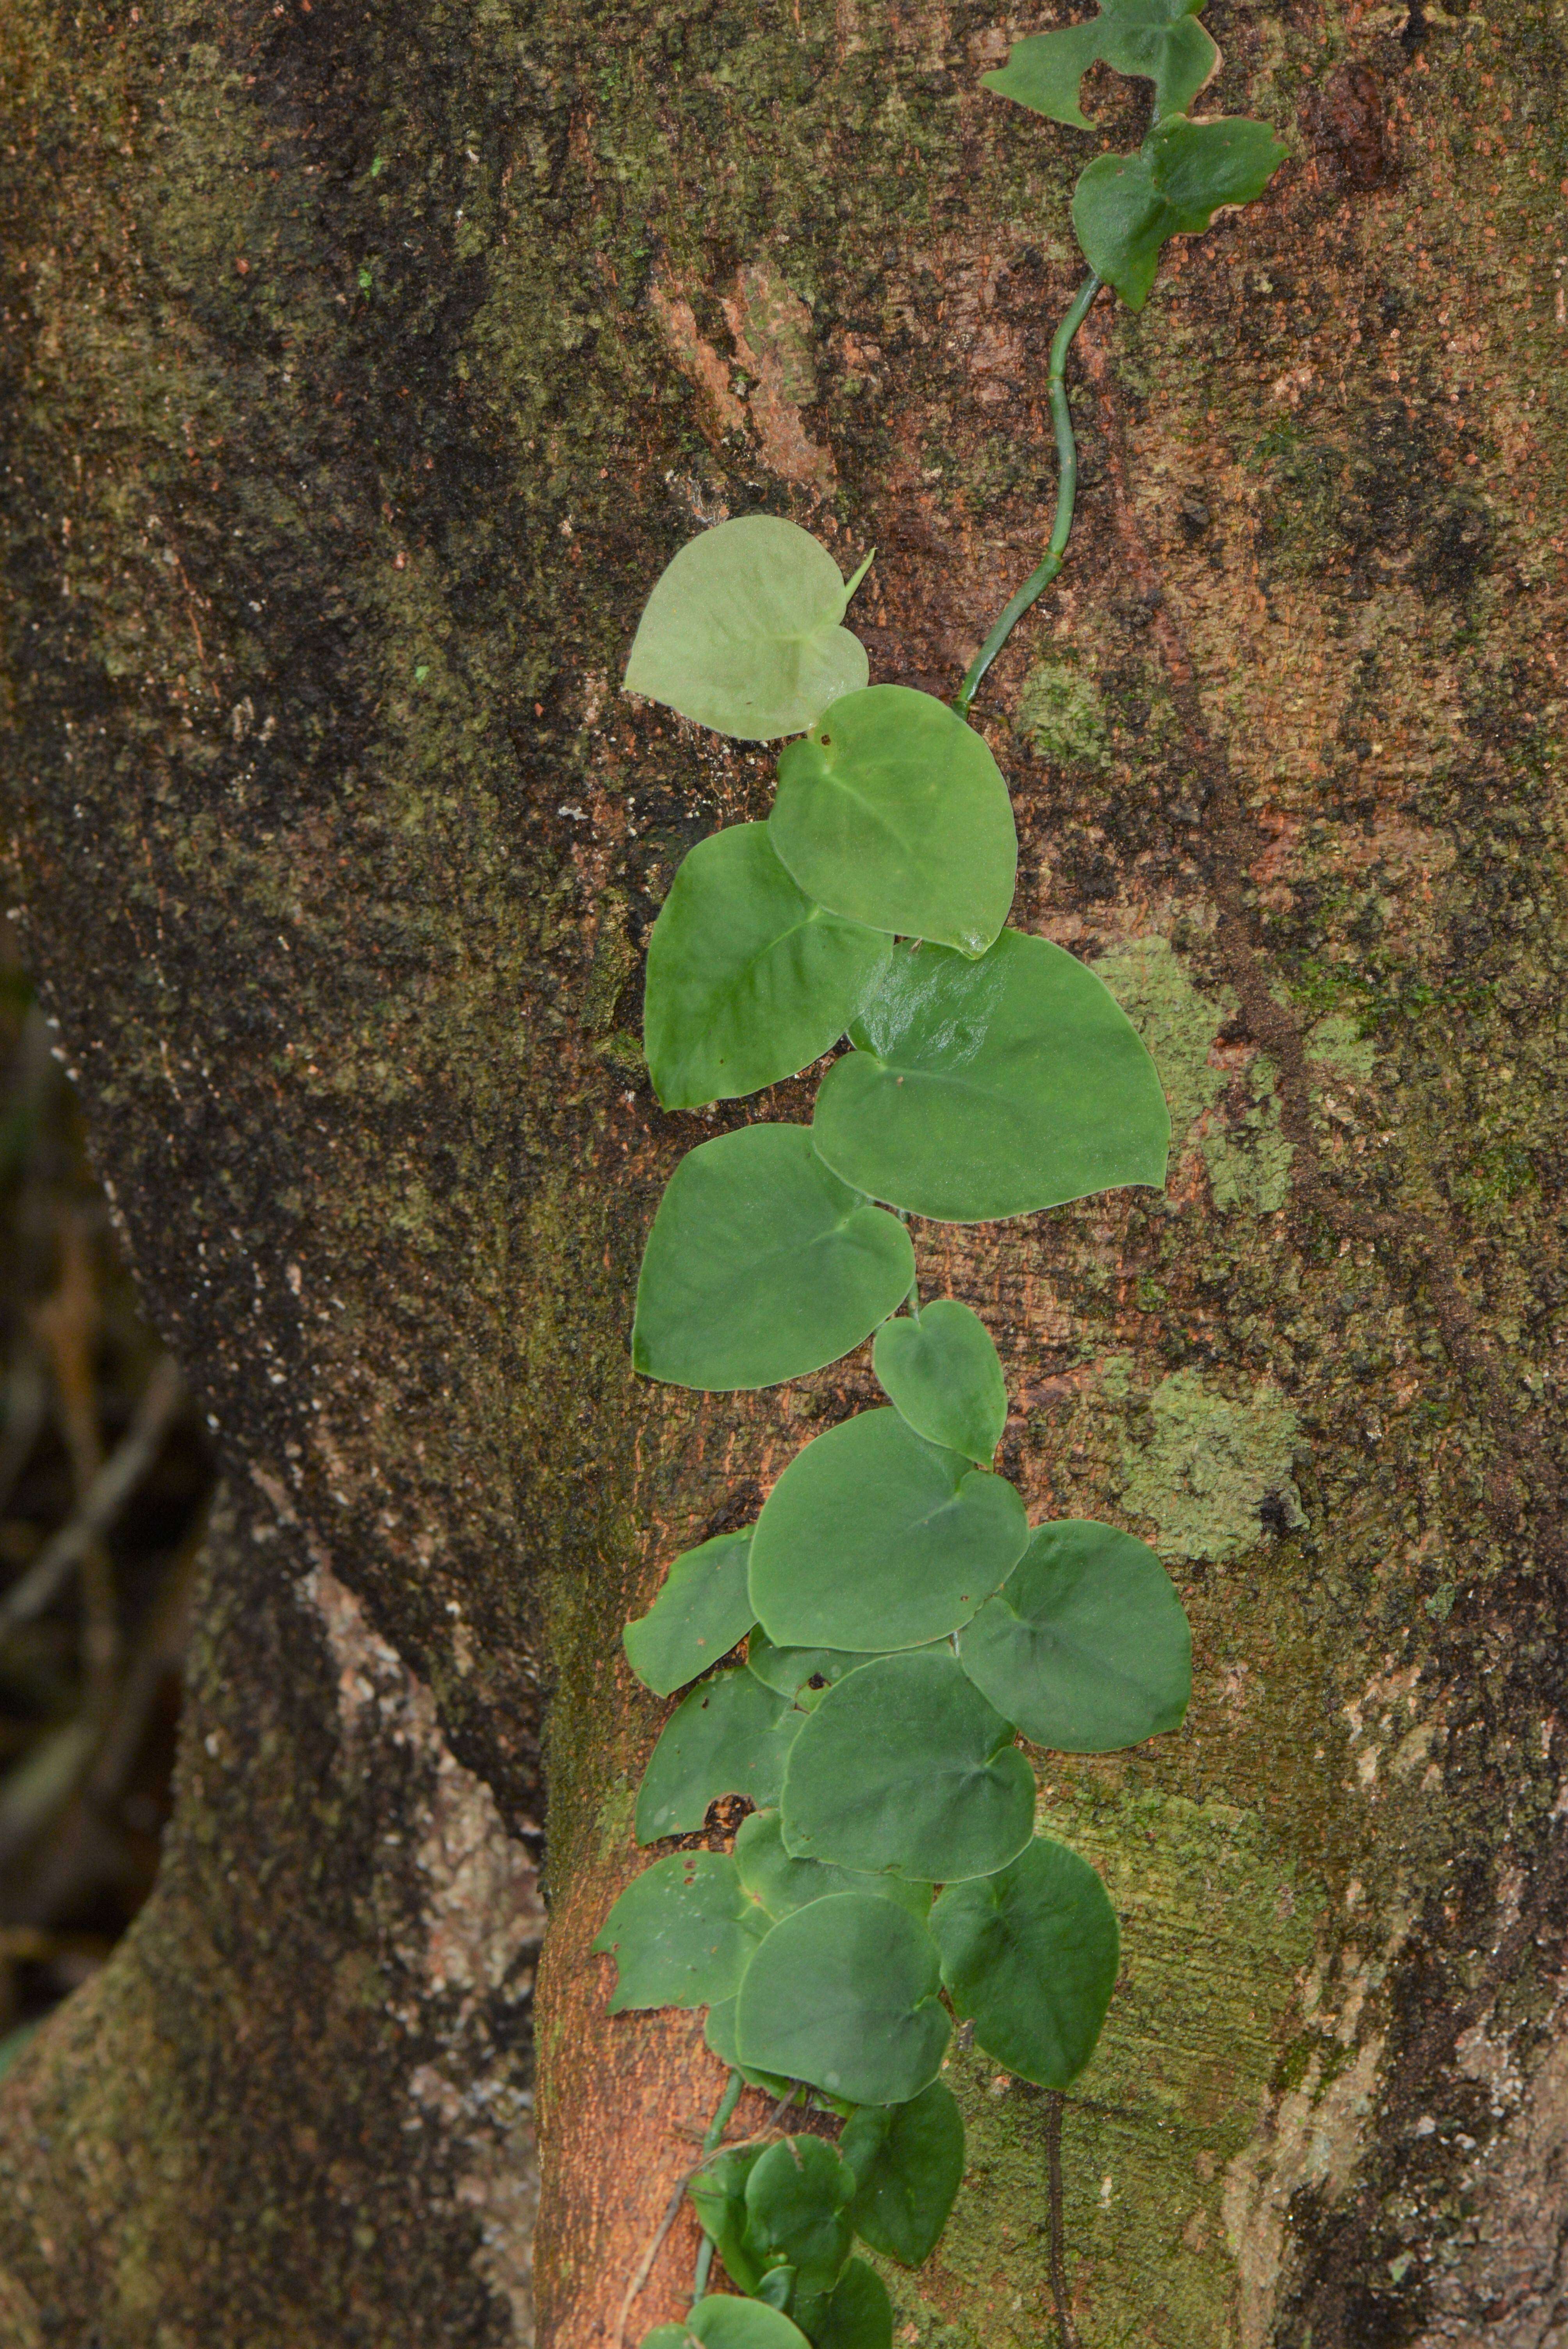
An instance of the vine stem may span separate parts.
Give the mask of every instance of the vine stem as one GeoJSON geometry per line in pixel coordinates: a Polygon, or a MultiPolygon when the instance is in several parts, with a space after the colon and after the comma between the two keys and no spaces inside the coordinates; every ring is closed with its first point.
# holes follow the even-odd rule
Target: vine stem
{"type": "Polygon", "coordinates": [[[1061,2137],[1064,2099],[1060,2091],[1047,2092],[1046,2141],[1049,2202],[1049,2272],[1062,2349],[1079,2349],[1070,2314],[1064,2261],[1063,2189],[1061,2159],[1061,2137]]]}
{"type": "Polygon", "coordinates": [[[1048,391],[1058,458],[1057,502],[1047,554],[1029,578],[1007,603],[966,675],[954,705],[959,716],[965,716],[983,678],[1018,621],[1062,569],[1074,516],[1078,459],[1065,381],[1068,353],[1103,283],[1098,274],[1090,272],[1053,338],[1049,357],[1048,391]]]}
{"type": "MultiPolygon", "coordinates": [[[[704,2139],[703,2153],[705,2159],[717,2148],[725,2127],[735,2112],[744,2087],[744,2080],[740,2070],[731,2071],[725,2091],[704,2139]]],[[[713,2240],[705,2233],[700,2242],[695,2271],[692,2304],[694,2309],[706,2292],[714,2253],[713,2240]]]]}

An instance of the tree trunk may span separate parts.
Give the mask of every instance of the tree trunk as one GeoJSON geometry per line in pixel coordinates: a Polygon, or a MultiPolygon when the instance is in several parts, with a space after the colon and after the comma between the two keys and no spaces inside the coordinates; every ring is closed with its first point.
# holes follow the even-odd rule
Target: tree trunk
{"type": "MultiPolygon", "coordinates": [[[[537,2044],[544,2141],[540,2312],[552,2343],[616,2349],[624,2299],[719,2085],[687,2017],[604,2019],[608,1966],[586,1944],[632,1868],[628,1793],[662,1714],[622,1665],[617,1631],[679,1546],[746,1517],[806,1429],[870,1398],[866,1356],[761,1397],[697,1397],[634,1382],[624,1350],[637,1252],[662,1182],[705,1123],[655,1108],[634,1044],[640,946],[676,862],[702,833],[766,808],[772,762],[616,698],[632,623],[654,576],[697,521],[764,507],[875,561],[861,616],[874,676],[947,692],[1040,542],[1053,474],[1044,353],[1076,280],[1065,208],[1088,145],[977,88],[1015,29],[975,7],[581,5],[12,0],[4,24],[8,837],[16,913],[151,1312],[207,1403],[229,1482],[206,1580],[175,1830],[153,1909],[6,2081],[0,2151],[0,2327],[7,2343],[499,2345],[528,2337],[529,2005],[548,1690],[551,1921],[537,2044]]],[[[1542,0],[1496,21],[1412,7],[1252,16],[1215,0],[1223,73],[1202,104],[1273,119],[1294,148],[1266,202],[1180,245],[1140,318],[1100,300],[1074,362],[1085,483],[1069,568],[1005,653],[976,709],[1013,786],[1023,846],[1016,920],[1095,962],[1144,1030],[1173,1103],[1172,1183],[999,1227],[919,1229],[923,1267],[985,1314],[1015,1397],[1005,1459],[1032,1513],[1111,1516],[1157,1543],[1193,1616],[1199,1674],[1189,1728],[1122,1757],[1040,1760],[1049,1821],[1103,1869],[1123,1919],[1124,1966],[1103,2045],[1064,2113],[1066,2279],[1084,2349],[1553,2343],[1566,2323],[1561,1694],[1568,1569],[1550,1353],[1560,1302],[1564,911],[1556,866],[1563,564],[1562,27],[1542,0]]],[[[1043,2098],[958,2052],[972,2169],[944,2245],[896,2293],[901,2342],[1006,2347],[1052,2340],[1043,2098]]],[[[683,2217],[625,2316],[628,2341],[680,2306],[695,2242],[683,2217]]],[[[1107,80],[1090,107],[1126,148],[1142,100],[1107,80]]]]}

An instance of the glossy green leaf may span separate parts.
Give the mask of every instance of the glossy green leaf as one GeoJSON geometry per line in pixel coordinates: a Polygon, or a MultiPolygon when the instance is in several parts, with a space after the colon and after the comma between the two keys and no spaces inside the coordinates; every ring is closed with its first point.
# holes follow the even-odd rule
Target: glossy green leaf
{"type": "Polygon", "coordinates": [[[913,1279],[913,1253],[905,1226],[843,1185],[816,1155],[808,1128],[763,1123],[719,1136],[687,1153],[665,1189],[645,1249],[638,1285],[633,1363],[643,1375],[684,1386],[717,1390],[762,1387],[801,1376],[849,1352],[897,1308],[913,1279]]]}
{"type": "Polygon", "coordinates": [[[750,1956],[770,1920],[742,1886],[735,1858],[724,1854],[683,1851],[654,1864],[632,1882],[617,1899],[593,1945],[593,1951],[616,1958],[617,1985],[608,2005],[608,2013],[666,2006],[696,2007],[735,1995],[750,1956]]]}
{"type": "Polygon", "coordinates": [[[800,1452],[774,1485],[754,1531],[748,1578],[754,1611],[769,1637],[782,1645],[821,1645],[875,1652],[923,1645],[957,1629],[1002,1585],[1026,1547],[1028,1533],[1022,1504],[1011,1485],[952,1451],[925,1443],[890,1408],[864,1413],[817,1437],[800,1452]]]}
{"type": "Polygon", "coordinates": [[[776,855],[765,823],[748,823],[721,832],[695,846],[680,867],[648,941],[645,1006],[645,1046],[655,1089],[666,1110],[749,1093],[800,1071],[836,1043],[881,974],[892,945],[885,933],[844,921],[805,896],[776,855]]]}
{"type": "Polygon", "coordinates": [[[813,1902],[780,1920],[761,1942],[742,1982],[736,2011],[737,2044],[745,2063],[799,2080],[855,2103],[898,2103],[918,2095],[936,2076],[951,2030],[939,1997],[937,1953],[923,1925],[889,1900],[847,1892],[813,1902]]]}
{"type": "Polygon", "coordinates": [[[1161,249],[1171,236],[1205,232],[1219,206],[1247,202],[1260,196],[1288,151],[1266,124],[1242,119],[1189,119],[1178,114],[1156,125],[1137,156],[1101,156],[1087,167],[1078,181],[1072,206],[1075,229],[1089,265],[1136,311],[1141,308],[1154,282],[1161,249]]]}
{"type": "Polygon", "coordinates": [[[1131,1536],[1090,1521],[1065,1521],[1038,1527],[1024,1557],[1001,1592],[963,1630],[958,1646],[963,1667],[979,1690],[1033,1742],[1060,1752],[1106,1754],[1181,1726],[1191,1694],[1191,1633],[1177,1589],[1152,1550],[1131,1536]]]}
{"type": "Polygon", "coordinates": [[[1006,67],[982,76],[983,86],[1054,120],[1088,130],[1094,127],[1079,109],[1081,77],[1099,60],[1120,73],[1154,81],[1154,119],[1183,112],[1210,78],[1220,57],[1214,43],[1194,18],[1203,0],[1107,0],[1097,17],[1057,31],[1031,36],[1014,44],[1006,67]]]}
{"type": "Polygon", "coordinates": [[[1039,2085],[1058,2090],[1069,2085],[1093,2053],[1115,1983],[1119,1946],[1118,1923],[1104,1886],[1090,1865],[1058,1843],[1039,1837],[1012,1867],[997,1875],[949,1887],[934,1905],[931,1924],[942,1952],[943,1975],[957,2013],[974,2022],[975,2038],[988,2054],[1016,2075],[1039,2085]]]}
{"type": "Polygon", "coordinates": [[[865,1661],[865,1653],[821,1648],[780,1647],[772,1642],[759,1626],[753,1630],[748,1642],[747,1665],[765,1684],[807,1710],[813,1709],[824,1689],[865,1661]]]}
{"type": "Polygon", "coordinates": [[[761,2276],[760,2262],[746,2246],[747,2218],[746,2183],[760,2155],[760,2147],[750,2147],[723,2152],[705,2164],[689,2183],[686,2193],[701,2228],[713,2242],[729,2277],[741,2292],[755,2293],[761,2276]]]}
{"type": "Polygon", "coordinates": [[[980,1693],[950,1651],[941,1648],[877,1658],[840,1683],[806,1719],[791,1748],[780,1806],[784,1847],[793,1857],[817,1858],[867,1871],[891,1870],[919,1881],[952,1881],[992,1873],[1017,1857],[1032,1833],[1036,1790],[1032,1769],[1012,1741],[1012,1727],[980,1693]]]}
{"type": "Polygon", "coordinates": [[[771,1807],[753,1812],[742,1823],[735,1839],[734,1860],[744,1891],[774,1921],[815,1899],[851,1890],[894,1900],[911,1913],[923,1918],[930,1909],[933,1889],[931,1883],[910,1881],[889,1875],[861,1872],[789,1855],[783,1845],[779,1811],[771,1807]]]}
{"type": "Polygon", "coordinates": [[[891,2300],[882,2279],[862,2259],[851,2259],[830,2295],[820,2301],[797,2302],[796,2317],[818,2349],[891,2349],[892,2319],[891,2300]]]}
{"type": "Polygon", "coordinates": [[[923,1438],[960,1453],[978,1464],[989,1462],[1004,1432],[1007,1413],[1006,1385],[996,1348],[978,1316],[959,1301],[943,1299],[925,1306],[917,1319],[906,1315],[885,1323],[876,1335],[872,1359],[876,1375],[900,1415],[923,1438]]]}
{"type": "Polygon", "coordinates": [[[721,1672],[691,1691],[668,1721],[655,1746],[637,1795],[634,1830],[639,1845],[701,1828],[709,1805],[722,1795],[739,1795],[760,1806],[777,1801],[788,1750],[804,1717],[742,1668],[721,1672]]]}
{"type": "Polygon", "coordinates": [[[972,954],[982,952],[1000,931],[1012,899],[1016,861],[1016,832],[1007,788],[984,740],[942,702],[913,688],[881,685],[844,698],[804,740],[789,744],[779,758],[778,793],[769,823],[774,848],[803,892],[839,916],[880,930],[937,940],[972,954]]]}
{"type": "Polygon", "coordinates": [[[753,1619],[749,1602],[748,1571],[751,1533],[748,1529],[718,1537],[676,1558],[649,1612],[624,1626],[622,1640],[630,1664],[643,1683],[661,1695],[668,1695],[717,1663],[744,1636],[753,1619]]]}
{"type": "Polygon", "coordinates": [[[850,2255],[852,2235],[849,2209],[856,2189],[856,2178],[834,2147],[820,2137],[804,2135],[786,2138],[769,2147],[750,2170],[745,2190],[747,2208],[746,2248],[762,2271],[785,2264],[794,2271],[796,2292],[808,2298],[830,2292],[850,2255]]]}
{"type": "Polygon", "coordinates": [[[807,2349],[805,2336],[789,2318],[758,2300],[726,2294],[708,2296],[696,2305],[686,2323],[706,2349],[807,2349]]]}
{"type": "Polygon", "coordinates": [[[874,2250],[913,2268],[928,2258],[944,2229],[965,2171],[965,2127],[957,2102],[944,2082],[937,2080],[907,2105],[858,2109],[845,2124],[839,2150],[856,2176],[857,2190],[851,2212],[856,2233],[874,2250]]]}
{"type": "Polygon", "coordinates": [[[1171,1123],[1155,1067],[1130,1021],[1099,978],[1063,949],[1043,939],[1006,930],[983,959],[971,961],[941,948],[896,948],[883,987],[850,1030],[858,1049],[834,1063],[820,1086],[811,1133],[819,1154],[848,1183],[892,1205],[941,1221],[975,1222],[1029,1212],[1128,1184],[1163,1185],[1171,1123]]]}
{"type": "Polygon", "coordinates": [[[869,670],[864,647],[841,625],[850,592],[832,557],[810,533],[784,519],[755,514],[721,523],[687,543],[661,574],[644,609],[627,665],[625,687],[723,734],[757,741],[804,731],[837,698],[866,685],[869,670]]]}

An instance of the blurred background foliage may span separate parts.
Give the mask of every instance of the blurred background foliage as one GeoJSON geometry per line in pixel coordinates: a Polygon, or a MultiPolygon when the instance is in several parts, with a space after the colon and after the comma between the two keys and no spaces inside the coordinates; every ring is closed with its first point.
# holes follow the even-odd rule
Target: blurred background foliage
{"type": "Polygon", "coordinates": [[[100,1966],[151,1889],[170,1801],[187,1606],[212,1475],[205,1433],[170,1360],[142,1319],[85,1152],[80,1122],[46,1019],[15,964],[0,961],[0,2075],[51,2008],[100,1966]]]}

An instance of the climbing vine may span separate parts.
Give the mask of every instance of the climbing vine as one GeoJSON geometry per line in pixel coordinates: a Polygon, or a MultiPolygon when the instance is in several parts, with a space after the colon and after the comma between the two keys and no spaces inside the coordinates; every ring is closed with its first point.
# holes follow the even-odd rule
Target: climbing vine
{"type": "Polygon", "coordinates": [[[754,1524],[676,1558],[650,1610],[624,1630],[627,1660],[656,1695],[683,1694],[655,1748],[635,1802],[638,1845],[695,1836],[723,1796],[750,1805],[727,1850],[681,1847],[652,1863],[617,1899],[594,1946],[617,1961],[611,2009],[707,2008],[706,2041],[731,2075],[688,2190],[704,2237],[688,2317],[648,2334],[645,2349],[891,2349],[892,2308],[881,2275],[851,2246],[917,2265],[938,2240],[965,2170],[964,2123],[940,2072],[956,2016],[997,2064],[1059,2094],[1092,2055],[1119,1968],[1119,1923],[1096,1870],[1036,1827],[1036,1776],[1017,1738],[1056,1752],[1109,1753],[1180,1726],[1190,1697],[1191,1635],[1178,1595],[1151,1549],[1120,1530],[1080,1520],[1029,1526],[1019,1494],[992,1465],[1008,1409],[996,1347],[969,1306],[922,1298],[908,1217],[978,1224],[1165,1178],[1171,1124],[1156,1069],[1115,999],[1075,957],[1007,926],[1017,849],[1007,785],[966,711],[1009,631],[1063,566],[1073,517],[1077,459],[1064,374],[1071,341],[1104,285],[1140,309],[1167,241],[1261,193],[1285,152],[1263,123],[1188,116],[1219,55],[1184,0],[1111,0],[1091,22],[1020,40],[987,87],[1056,121],[1086,129],[1078,86],[1096,61],[1154,83],[1153,122],[1137,154],[1098,156],[1078,180],[1072,219],[1090,272],[1052,344],[1048,385],[1060,463],[1057,509],[1047,554],[994,626],[950,707],[919,690],[870,683],[867,655],[844,618],[872,557],[846,583],[828,550],[787,520],[750,515],[710,528],[680,550],[649,595],[625,673],[628,687],[727,737],[785,742],[769,815],[703,841],[682,864],[648,945],[645,1043],[655,1092],[669,1110],[751,1095],[835,1050],[808,1125],[760,1122],[699,1143],[676,1168],[656,1212],[640,1273],[631,1350],[642,1375],[697,1390],[761,1389],[817,1371],[867,1340],[886,1402],[817,1435],[780,1475],[754,1524]],[[777,2098],[772,2127],[739,2143],[723,2137],[745,2082],[777,2098]],[[802,2102],[843,2123],[838,2139],[780,2124],[802,2102]],[[707,2291],[716,2254],[734,2291],[707,2291]]]}

